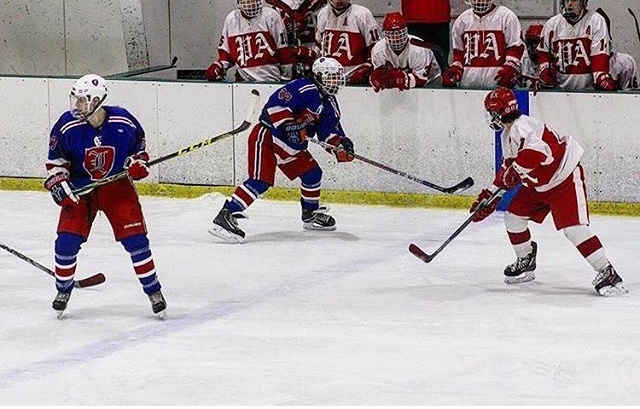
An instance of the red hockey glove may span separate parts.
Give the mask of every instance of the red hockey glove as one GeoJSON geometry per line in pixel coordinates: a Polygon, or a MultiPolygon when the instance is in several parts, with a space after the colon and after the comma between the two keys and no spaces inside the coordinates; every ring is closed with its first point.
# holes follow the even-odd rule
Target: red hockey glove
{"type": "Polygon", "coordinates": [[[548,63],[543,63],[540,68],[539,81],[543,87],[554,88],[558,82],[558,78],[557,73],[548,63]]]}
{"type": "Polygon", "coordinates": [[[508,60],[505,63],[494,78],[498,86],[509,88],[513,88],[516,84],[520,71],[519,65],[512,61],[508,60]]]}
{"type": "Polygon", "coordinates": [[[387,71],[384,77],[384,84],[385,88],[396,88],[400,90],[406,90],[410,89],[410,79],[408,74],[403,71],[399,69],[392,69],[387,71]]]}
{"type": "Polygon", "coordinates": [[[50,176],[45,180],[44,185],[45,188],[50,191],[52,197],[56,204],[60,206],[76,206],[79,202],[79,197],[73,193],[73,187],[66,173],[57,173],[57,174],[50,176]]]}
{"type": "Polygon", "coordinates": [[[499,202],[500,202],[501,196],[498,196],[493,199],[493,201],[487,204],[486,201],[490,198],[493,193],[487,189],[483,189],[480,193],[477,198],[473,203],[470,209],[470,213],[474,213],[479,206],[484,206],[475,215],[472,220],[474,222],[479,222],[483,220],[493,213],[496,209],[499,202]]]}
{"type": "Polygon", "coordinates": [[[147,153],[143,152],[129,157],[125,160],[124,167],[127,171],[132,180],[140,180],[145,178],[149,175],[149,171],[147,163],[149,157],[147,153]]]}
{"type": "Polygon", "coordinates": [[[353,161],[354,157],[354,147],[353,143],[351,139],[345,136],[341,137],[337,135],[332,135],[326,142],[331,145],[335,146],[338,149],[326,149],[329,153],[333,152],[338,162],[349,162],[353,161]]]}
{"type": "Polygon", "coordinates": [[[615,91],[619,89],[618,85],[614,79],[613,79],[609,73],[600,73],[596,79],[594,86],[596,89],[606,91],[615,91]]]}
{"type": "Polygon", "coordinates": [[[345,136],[341,140],[337,146],[339,149],[335,151],[335,155],[338,162],[350,162],[354,160],[354,147],[353,143],[349,138],[345,136]]]}
{"type": "Polygon", "coordinates": [[[215,60],[208,68],[205,73],[205,78],[209,81],[215,81],[224,79],[225,75],[225,71],[223,66],[221,62],[215,60]]]}
{"type": "Polygon", "coordinates": [[[306,47],[291,47],[291,53],[295,60],[307,64],[311,64],[317,57],[317,53],[314,49],[306,47]]]}
{"type": "Polygon", "coordinates": [[[354,71],[353,71],[346,82],[350,85],[365,84],[369,84],[369,78],[371,74],[372,70],[372,65],[369,63],[365,63],[354,71]]]}
{"type": "Polygon", "coordinates": [[[442,74],[442,84],[444,87],[451,88],[457,87],[462,78],[463,74],[463,68],[457,64],[453,64],[447,68],[442,74]]]}
{"type": "Polygon", "coordinates": [[[374,69],[370,77],[370,83],[373,88],[375,92],[379,92],[381,90],[385,89],[384,82],[384,78],[386,74],[387,70],[386,68],[379,67],[374,69]]]}
{"type": "Polygon", "coordinates": [[[509,166],[505,168],[503,167],[497,174],[493,182],[494,186],[502,187],[508,190],[520,184],[521,180],[520,176],[513,166],[509,164],[509,166]]]}

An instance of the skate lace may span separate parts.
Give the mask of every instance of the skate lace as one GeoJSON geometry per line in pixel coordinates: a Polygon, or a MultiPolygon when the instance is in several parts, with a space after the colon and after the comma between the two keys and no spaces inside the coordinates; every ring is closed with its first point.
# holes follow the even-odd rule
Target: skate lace
{"type": "Polygon", "coordinates": [[[70,297],[70,293],[62,293],[60,292],[56,295],[55,300],[56,301],[67,301],[70,297]]]}
{"type": "Polygon", "coordinates": [[[596,286],[602,283],[612,283],[615,276],[614,275],[613,269],[609,265],[608,267],[601,271],[597,273],[595,277],[592,282],[592,285],[596,286]]]}
{"type": "Polygon", "coordinates": [[[522,258],[518,257],[514,263],[513,263],[509,266],[511,270],[511,271],[515,271],[520,270],[529,265],[531,257],[532,256],[528,255],[526,257],[522,257],[522,258]]]}
{"type": "Polygon", "coordinates": [[[149,294],[149,298],[152,304],[155,304],[160,303],[164,301],[164,299],[161,293],[159,292],[157,292],[150,295],[149,294]]]}

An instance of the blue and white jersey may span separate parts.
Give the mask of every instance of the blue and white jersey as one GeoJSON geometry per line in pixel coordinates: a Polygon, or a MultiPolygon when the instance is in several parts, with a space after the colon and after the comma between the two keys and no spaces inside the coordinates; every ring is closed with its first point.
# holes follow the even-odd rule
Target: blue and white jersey
{"type": "Polygon", "coordinates": [[[65,172],[69,174],[70,179],[75,188],[79,188],[93,182],[115,174],[123,170],[126,158],[134,154],[145,153],[146,143],[144,130],[136,118],[124,108],[113,106],[102,106],[106,112],[106,117],[101,127],[95,128],[86,121],[77,119],[68,111],[63,114],[53,127],[50,134],[48,158],[46,165],[46,169],[49,175],[65,172]]]}
{"type": "Polygon", "coordinates": [[[318,87],[311,78],[302,78],[290,82],[275,91],[270,97],[264,107],[260,117],[260,122],[271,129],[273,136],[281,140],[291,147],[300,150],[306,149],[308,142],[301,142],[296,138],[289,138],[286,132],[281,127],[290,123],[306,124],[305,128],[307,137],[317,136],[319,140],[326,141],[330,139],[343,138],[345,134],[340,123],[340,110],[335,96],[327,96],[321,93],[318,87]]]}

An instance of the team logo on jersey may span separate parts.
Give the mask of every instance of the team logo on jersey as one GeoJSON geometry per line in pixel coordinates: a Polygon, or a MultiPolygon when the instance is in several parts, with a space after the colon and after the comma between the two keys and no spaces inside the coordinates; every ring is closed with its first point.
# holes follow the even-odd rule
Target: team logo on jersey
{"type": "Polygon", "coordinates": [[[288,102],[292,99],[292,95],[286,88],[282,88],[279,92],[278,94],[278,98],[281,100],[288,102]]]}
{"type": "Polygon", "coordinates": [[[499,66],[503,64],[506,53],[506,42],[504,32],[497,30],[486,30],[482,31],[466,31],[463,33],[464,51],[464,66],[489,67],[494,66],[499,66]]]}
{"type": "Polygon", "coordinates": [[[115,148],[110,146],[100,146],[98,147],[92,147],[85,150],[85,155],[83,165],[84,169],[90,174],[92,180],[100,180],[107,176],[111,171],[114,165],[115,157],[115,148]]]}
{"type": "Polygon", "coordinates": [[[55,135],[51,135],[50,138],[49,145],[49,149],[52,151],[56,149],[58,142],[58,137],[55,135]]]}
{"type": "Polygon", "coordinates": [[[553,41],[554,54],[558,71],[562,73],[573,74],[585,74],[591,72],[591,61],[590,57],[591,43],[591,39],[587,38],[574,38],[570,39],[561,39],[553,41]]]}
{"type": "Polygon", "coordinates": [[[256,32],[229,38],[229,46],[236,45],[231,50],[234,57],[239,67],[250,67],[277,62],[276,53],[276,45],[274,40],[268,32],[256,32]]]}

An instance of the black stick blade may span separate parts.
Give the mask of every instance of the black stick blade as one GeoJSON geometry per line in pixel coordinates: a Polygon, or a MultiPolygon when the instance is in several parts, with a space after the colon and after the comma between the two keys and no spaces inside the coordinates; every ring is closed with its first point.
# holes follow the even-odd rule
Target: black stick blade
{"type": "Polygon", "coordinates": [[[85,288],[95,286],[100,284],[106,281],[106,277],[101,273],[99,273],[92,276],[88,277],[87,278],[75,281],[74,286],[77,288],[85,288]]]}
{"type": "Polygon", "coordinates": [[[416,245],[412,243],[409,247],[409,252],[421,260],[426,263],[429,263],[433,258],[433,256],[429,255],[422,250],[421,248],[416,245]]]}
{"type": "Polygon", "coordinates": [[[474,185],[474,181],[472,177],[468,177],[459,183],[451,187],[447,188],[443,190],[444,192],[449,194],[458,193],[466,190],[470,188],[474,185]]]}

